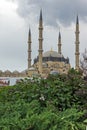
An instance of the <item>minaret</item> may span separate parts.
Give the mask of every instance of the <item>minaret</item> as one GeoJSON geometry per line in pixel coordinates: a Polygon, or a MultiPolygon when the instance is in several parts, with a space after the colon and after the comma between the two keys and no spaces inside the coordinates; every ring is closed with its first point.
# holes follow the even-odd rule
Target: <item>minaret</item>
{"type": "Polygon", "coordinates": [[[62,46],[61,41],[61,35],[60,31],[59,31],[58,44],[58,53],[61,54],[61,44],[62,46]]]}
{"type": "Polygon", "coordinates": [[[28,41],[28,70],[31,66],[31,31],[29,27],[28,41]]]}
{"type": "Polygon", "coordinates": [[[76,24],[76,30],[75,35],[76,35],[75,48],[75,69],[78,70],[79,70],[79,54],[80,56],[79,49],[79,43],[80,45],[79,38],[79,32],[80,34],[79,29],[79,20],[77,15],[76,24]]]}
{"type": "Polygon", "coordinates": [[[42,13],[42,9],[40,12],[39,26],[39,51],[38,49],[39,55],[39,73],[42,74],[42,62],[43,48],[43,24],[42,13]]]}

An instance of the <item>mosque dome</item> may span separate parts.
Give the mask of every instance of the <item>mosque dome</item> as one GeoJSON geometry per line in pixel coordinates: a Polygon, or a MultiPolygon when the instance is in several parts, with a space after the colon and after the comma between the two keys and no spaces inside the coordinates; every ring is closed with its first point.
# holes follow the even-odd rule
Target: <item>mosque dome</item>
{"type": "Polygon", "coordinates": [[[14,73],[12,74],[18,74],[20,73],[16,70],[12,72],[14,73]]]}
{"type": "Polygon", "coordinates": [[[58,52],[54,51],[50,50],[52,51],[46,51],[43,55],[43,57],[55,57],[56,58],[63,57],[63,55],[62,54],[58,54],[58,52]]]}
{"type": "MultiPolygon", "coordinates": [[[[69,59],[65,58],[64,57],[63,55],[58,53],[58,52],[51,50],[49,51],[47,51],[43,53],[43,59],[42,57],[43,63],[50,61],[57,62],[62,62],[69,63],[69,59]]],[[[34,64],[38,62],[38,60],[39,56],[36,56],[38,57],[34,59],[34,64]]],[[[43,64],[43,66],[44,66],[44,65],[43,64]]]]}
{"type": "Polygon", "coordinates": [[[7,70],[3,73],[10,74],[12,72],[8,70],[7,70]]]}
{"type": "Polygon", "coordinates": [[[29,68],[29,71],[33,71],[37,70],[33,67],[29,68]]]}
{"type": "Polygon", "coordinates": [[[66,60],[63,55],[58,53],[58,52],[51,50],[52,51],[47,51],[43,53],[43,62],[53,61],[54,62],[58,61],[61,62],[65,62],[66,60]]]}
{"type": "Polygon", "coordinates": [[[54,70],[49,73],[52,75],[58,75],[60,73],[58,71],[54,71],[54,70]]]}

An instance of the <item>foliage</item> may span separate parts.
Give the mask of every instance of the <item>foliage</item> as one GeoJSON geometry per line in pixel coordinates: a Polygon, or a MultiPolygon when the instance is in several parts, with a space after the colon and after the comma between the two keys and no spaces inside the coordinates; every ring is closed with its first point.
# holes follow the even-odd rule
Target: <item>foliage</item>
{"type": "Polygon", "coordinates": [[[80,61],[80,68],[83,73],[83,75],[87,81],[87,49],[85,49],[85,51],[82,55],[82,59],[80,61]]]}
{"type": "Polygon", "coordinates": [[[69,71],[68,75],[54,75],[56,76],[51,75],[46,79],[35,79],[31,80],[27,79],[23,80],[19,83],[17,85],[13,86],[4,87],[0,88],[0,130],[85,130],[85,126],[83,122],[87,117],[85,116],[87,112],[86,111],[87,105],[86,100],[87,102],[87,82],[82,79],[80,73],[73,69],[69,71]]]}

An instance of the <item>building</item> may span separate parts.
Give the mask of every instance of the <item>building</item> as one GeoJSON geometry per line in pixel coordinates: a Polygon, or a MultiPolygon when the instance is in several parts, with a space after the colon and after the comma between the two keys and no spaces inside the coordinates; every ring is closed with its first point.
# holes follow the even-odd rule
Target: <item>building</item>
{"type": "MultiPolygon", "coordinates": [[[[29,29],[28,45],[28,71],[27,73],[29,77],[36,75],[39,75],[43,77],[49,76],[47,75],[53,72],[62,73],[60,74],[65,73],[67,74],[69,70],[71,67],[69,60],[69,57],[65,58],[62,53],[62,50],[61,45],[62,47],[61,38],[61,34],[59,31],[58,42],[58,51],[53,51],[52,49],[48,51],[43,53],[43,24],[42,9],[40,12],[39,27],[39,45],[38,54],[37,58],[34,59],[34,62],[31,66],[31,44],[32,46],[31,37],[31,30],[29,29]]],[[[75,36],[76,34],[75,49],[75,66],[76,70],[79,70],[79,53],[80,55],[79,50],[79,20],[77,15],[76,24],[76,29],[75,36]]]]}

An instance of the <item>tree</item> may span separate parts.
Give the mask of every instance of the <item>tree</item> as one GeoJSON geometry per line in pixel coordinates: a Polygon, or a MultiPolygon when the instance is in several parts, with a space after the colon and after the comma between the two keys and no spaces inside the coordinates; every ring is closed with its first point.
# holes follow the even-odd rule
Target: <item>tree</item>
{"type": "Polygon", "coordinates": [[[87,50],[85,48],[85,51],[82,55],[82,59],[80,61],[80,67],[83,73],[83,75],[87,80],[87,50]]]}
{"type": "Polygon", "coordinates": [[[51,75],[46,79],[32,79],[34,80],[27,79],[23,80],[14,86],[1,87],[0,90],[0,130],[85,130],[85,126],[83,122],[87,117],[85,113],[84,112],[87,108],[87,82],[81,78],[81,76],[78,72],[73,69],[71,69],[67,75],[51,75]]]}

